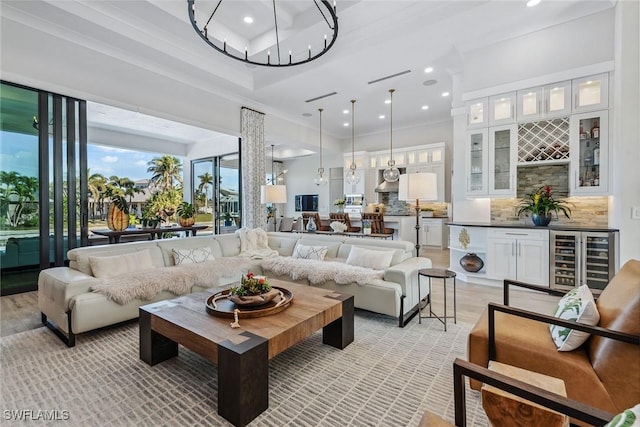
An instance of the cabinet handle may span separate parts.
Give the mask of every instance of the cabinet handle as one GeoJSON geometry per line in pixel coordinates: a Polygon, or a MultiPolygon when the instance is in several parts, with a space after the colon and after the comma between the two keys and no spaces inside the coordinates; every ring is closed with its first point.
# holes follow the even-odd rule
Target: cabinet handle
{"type": "Polygon", "coordinates": [[[538,100],[538,109],[537,113],[540,114],[542,113],[542,101],[540,100],[538,100]]]}
{"type": "Polygon", "coordinates": [[[509,232],[504,233],[508,235],[524,236],[528,236],[528,233],[521,233],[509,232]]]}
{"type": "Polygon", "coordinates": [[[518,250],[518,256],[521,256],[521,243],[519,243],[517,244],[518,250]]]}
{"type": "Polygon", "coordinates": [[[512,256],[515,256],[515,242],[512,242],[511,247],[512,256]]]}

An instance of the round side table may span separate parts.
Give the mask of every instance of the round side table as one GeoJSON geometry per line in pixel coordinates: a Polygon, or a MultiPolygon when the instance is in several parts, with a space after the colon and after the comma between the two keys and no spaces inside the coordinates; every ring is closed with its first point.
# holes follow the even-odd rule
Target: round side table
{"type": "Polygon", "coordinates": [[[429,269],[420,269],[418,272],[418,301],[421,301],[420,291],[421,279],[422,276],[429,278],[429,290],[427,298],[427,304],[429,307],[429,316],[423,316],[421,310],[418,311],[419,323],[420,325],[422,318],[435,318],[443,323],[445,332],[446,332],[447,328],[446,320],[452,318],[457,324],[456,313],[456,273],[447,269],[427,268],[429,269]],[[432,278],[442,279],[443,283],[444,303],[444,312],[442,316],[436,315],[432,310],[432,293],[431,284],[432,278]],[[447,288],[446,283],[448,278],[453,278],[453,307],[454,311],[453,316],[447,316],[447,288]]]}

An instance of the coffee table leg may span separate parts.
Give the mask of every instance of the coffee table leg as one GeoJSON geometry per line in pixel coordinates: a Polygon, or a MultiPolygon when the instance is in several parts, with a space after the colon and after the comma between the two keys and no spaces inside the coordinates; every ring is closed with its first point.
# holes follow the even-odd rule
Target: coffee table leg
{"type": "Polygon", "coordinates": [[[151,313],[141,309],[139,312],[139,323],[140,359],[152,366],[163,361],[178,355],[178,343],[156,332],[151,329],[151,313]]]}
{"type": "Polygon", "coordinates": [[[342,301],[342,317],[323,327],[323,343],[339,349],[343,349],[348,345],[354,341],[354,297],[351,295],[345,295],[341,294],[337,296],[330,296],[330,298],[338,299],[342,301]]]}
{"type": "Polygon", "coordinates": [[[218,414],[225,418],[235,426],[244,426],[268,408],[268,340],[248,332],[240,334],[249,339],[237,345],[227,340],[218,345],[218,414]]]}

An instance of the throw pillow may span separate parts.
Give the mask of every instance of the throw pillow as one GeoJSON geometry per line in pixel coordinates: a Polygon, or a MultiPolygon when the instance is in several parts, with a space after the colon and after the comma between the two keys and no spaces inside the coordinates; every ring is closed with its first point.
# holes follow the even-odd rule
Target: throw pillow
{"type": "Polygon", "coordinates": [[[206,261],[211,261],[215,259],[213,255],[210,247],[202,247],[200,248],[192,248],[172,249],[175,265],[189,264],[202,263],[206,261]]]}
{"type": "MultiPolygon", "coordinates": [[[[553,315],[558,318],[566,320],[570,320],[590,325],[597,325],[600,318],[592,293],[587,285],[582,285],[563,296],[558,305],[553,315]]],[[[571,351],[577,348],[581,345],[589,338],[590,334],[586,332],[579,331],[557,325],[549,324],[552,339],[559,351],[571,351]]]]}
{"type": "Polygon", "coordinates": [[[103,257],[97,256],[89,256],[89,263],[94,277],[99,278],[110,278],[125,274],[154,268],[151,256],[150,250],[143,250],[141,251],[113,256],[107,256],[103,257]]]}
{"type": "Polygon", "coordinates": [[[293,252],[292,257],[294,258],[309,259],[320,260],[324,260],[325,257],[328,251],[328,246],[312,246],[297,244],[293,252]]]}
{"type": "Polygon", "coordinates": [[[352,246],[348,257],[346,263],[351,265],[380,270],[388,268],[391,264],[394,255],[394,251],[380,250],[369,250],[356,246],[352,246]]]}
{"type": "Polygon", "coordinates": [[[610,422],[605,425],[605,427],[640,427],[640,403],[631,408],[626,410],[615,416],[610,422]]]}

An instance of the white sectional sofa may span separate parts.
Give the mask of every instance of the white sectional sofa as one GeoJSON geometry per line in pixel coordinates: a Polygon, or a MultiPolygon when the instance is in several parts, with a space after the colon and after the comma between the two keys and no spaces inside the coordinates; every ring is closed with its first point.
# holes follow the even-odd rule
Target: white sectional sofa
{"type": "MultiPolygon", "coordinates": [[[[137,318],[139,306],[157,301],[177,297],[174,293],[163,291],[149,299],[135,299],[124,304],[118,304],[103,294],[93,291],[92,287],[110,280],[94,277],[89,257],[107,257],[144,252],[148,251],[152,268],[146,270],[145,276],[151,280],[159,273],[174,265],[173,249],[209,248],[216,260],[240,256],[241,244],[239,236],[234,234],[225,234],[100,246],[76,248],[68,251],[69,267],[55,267],[41,271],[38,282],[38,300],[43,322],[48,326],[69,346],[75,345],[75,334],[81,333],[137,318]]],[[[413,257],[414,244],[408,242],[348,237],[339,235],[323,235],[272,232],[268,233],[268,246],[284,257],[291,257],[297,245],[326,247],[325,261],[346,262],[353,247],[393,252],[390,265],[383,269],[382,279],[373,279],[365,283],[338,284],[333,279],[312,285],[307,279],[292,280],[287,274],[278,275],[262,270],[262,260],[242,258],[237,263],[237,271],[224,277],[211,276],[209,281],[191,286],[189,292],[198,292],[237,282],[242,274],[248,271],[284,280],[297,282],[353,294],[355,298],[355,307],[396,317],[401,328],[415,315],[418,303],[417,290],[417,270],[431,267],[430,259],[413,257]]],[[[191,268],[182,264],[179,268],[191,268]]]]}

